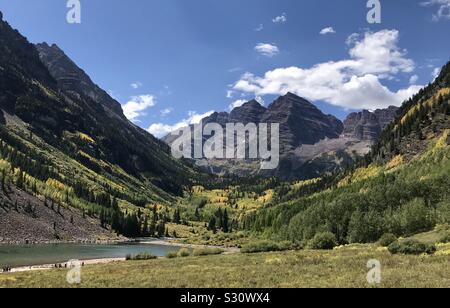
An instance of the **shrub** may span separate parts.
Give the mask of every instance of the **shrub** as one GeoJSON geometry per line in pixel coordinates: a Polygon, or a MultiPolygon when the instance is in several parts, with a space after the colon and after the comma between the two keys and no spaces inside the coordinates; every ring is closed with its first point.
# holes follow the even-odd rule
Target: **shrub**
{"type": "Polygon", "coordinates": [[[409,203],[402,206],[400,218],[401,223],[404,234],[413,235],[421,232],[428,231],[432,229],[435,223],[432,218],[433,217],[430,213],[430,209],[425,205],[424,199],[415,199],[409,203]]]}
{"type": "Polygon", "coordinates": [[[314,238],[311,240],[310,244],[310,248],[320,250],[330,250],[337,246],[337,242],[336,237],[333,233],[329,232],[323,232],[325,233],[320,233],[316,234],[314,238]]]}
{"type": "Polygon", "coordinates": [[[288,241],[283,241],[278,244],[279,248],[279,251],[283,251],[292,250],[297,247],[293,247],[295,246],[292,242],[288,241]]]}
{"type": "Polygon", "coordinates": [[[177,257],[189,257],[191,253],[190,252],[188,249],[184,248],[183,248],[179,250],[177,255],[179,256],[177,257]]]}
{"type": "Polygon", "coordinates": [[[256,253],[263,252],[280,251],[284,251],[292,249],[293,247],[292,243],[287,241],[285,242],[278,243],[271,241],[267,240],[263,240],[263,241],[254,242],[244,246],[241,250],[242,253],[256,253]]]}
{"type": "Polygon", "coordinates": [[[132,255],[128,254],[126,257],[126,260],[131,261],[135,261],[152,260],[157,259],[157,256],[153,255],[149,253],[138,253],[140,254],[132,255]]]}
{"type": "Polygon", "coordinates": [[[166,258],[171,259],[173,259],[178,257],[178,253],[176,252],[169,252],[166,254],[166,258]]]}
{"type": "Polygon", "coordinates": [[[401,242],[397,241],[389,245],[388,249],[391,254],[417,255],[424,254],[424,253],[428,254],[432,254],[436,252],[436,247],[433,245],[431,245],[414,240],[406,240],[401,242]]]}
{"type": "Polygon", "coordinates": [[[450,233],[450,225],[448,224],[438,224],[437,226],[436,224],[435,231],[438,232],[444,232],[449,231],[450,233]]]}
{"type": "Polygon", "coordinates": [[[263,240],[265,241],[260,241],[248,244],[244,246],[241,250],[241,252],[246,253],[255,253],[262,252],[277,251],[279,250],[279,246],[275,242],[269,241],[263,240]]]}
{"type": "Polygon", "coordinates": [[[449,232],[443,236],[439,241],[439,243],[450,243],[450,232],[449,232]]]}
{"type": "Polygon", "coordinates": [[[201,248],[193,250],[193,254],[195,256],[202,256],[215,255],[219,255],[223,253],[224,251],[223,249],[217,248],[201,248]]]}
{"type": "Polygon", "coordinates": [[[386,233],[380,238],[378,242],[380,246],[385,247],[387,247],[393,243],[397,241],[397,237],[393,234],[389,233],[386,233]]]}

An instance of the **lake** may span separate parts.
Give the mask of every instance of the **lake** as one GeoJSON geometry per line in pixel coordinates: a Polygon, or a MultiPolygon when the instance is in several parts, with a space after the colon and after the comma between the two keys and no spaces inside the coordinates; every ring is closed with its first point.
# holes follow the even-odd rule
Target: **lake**
{"type": "Polygon", "coordinates": [[[97,244],[47,244],[25,245],[0,245],[0,267],[5,266],[19,267],[23,266],[42,265],[66,262],[73,259],[82,260],[112,258],[125,258],[128,254],[132,255],[145,252],[160,257],[164,256],[169,252],[179,251],[180,247],[160,245],[148,242],[146,243],[129,243],[107,244],[103,245],[97,244]]]}

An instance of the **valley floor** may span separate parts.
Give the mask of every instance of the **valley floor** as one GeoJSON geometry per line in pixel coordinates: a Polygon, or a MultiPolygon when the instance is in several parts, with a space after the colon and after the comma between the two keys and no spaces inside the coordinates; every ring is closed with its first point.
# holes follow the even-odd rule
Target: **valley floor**
{"type": "MultiPolygon", "coordinates": [[[[377,287],[443,287],[450,287],[449,246],[441,247],[435,256],[408,256],[392,255],[384,249],[366,245],[356,245],[336,249],[332,251],[308,251],[250,254],[235,254],[201,257],[190,257],[174,259],[163,259],[135,262],[131,261],[106,264],[90,265],[83,268],[80,287],[123,287],[214,288],[255,288],[340,287],[355,287],[359,288],[374,287],[367,282],[368,269],[367,264],[369,260],[375,259],[381,262],[381,284],[377,287]]],[[[73,287],[66,282],[67,270],[50,270],[34,272],[0,274],[0,287],[73,287]]]]}

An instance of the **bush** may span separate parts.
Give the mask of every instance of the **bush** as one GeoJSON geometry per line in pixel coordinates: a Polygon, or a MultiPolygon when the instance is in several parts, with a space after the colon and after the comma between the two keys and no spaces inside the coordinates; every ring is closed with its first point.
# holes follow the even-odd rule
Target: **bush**
{"type": "Polygon", "coordinates": [[[243,246],[241,250],[242,253],[257,253],[262,252],[281,251],[289,250],[293,247],[291,242],[287,242],[277,243],[272,241],[264,240],[260,241],[243,246]]]}
{"type": "Polygon", "coordinates": [[[183,248],[179,250],[177,255],[179,256],[177,257],[189,257],[191,253],[190,252],[188,249],[184,248],[183,248]]]}
{"type": "Polygon", "coordinates": [[[215,255],[219,255],[223,253],[224,251],[223,249],[217,248],[199,248],[201,249],[196,249],[193,251],[193,255],[196,256],[202,256],[215,255]]]}
{"type": "Polygon", "coordinates": [[[178,253],[176,252],[169,252],[166,254],[166,258],[171,259],[173,259],[178,257],[178,253]]]}
{"type": "Polygon", "coordinates": [[[337,246],[337,242],[336,237],[333,233],[329,232],[323,232],[325,233],[320,233],[316,234],[314,238],[312,239],[310,243],[310,247],[311,249],[324,250],[330,250],[337,246]]]}
{"type": "Polygon", "coordinates": [[[380,238],[378,242],[380,246],[385,247],[387,247],[393,243],[397,241],[397,237],[393,234],[389,233],[386,233],[380,238]]]}
{"type": "Polygon", "coordinates": [[[283,241],[278,244],[279,248],[279,251],[283,251],[292,250],[298,248],[298,245],[294,245],[292,242],[288,241],[283,241]]]}
{"type": "Polygon", "coordinates": [[[425,205],[424,199],[416,199],[407,204],[403,205],[401,213],[401,220],[402,228],[405,234],[411,235],[426,231],[432,229],[435,223],[432,218],[433,217],[430,213],[430,209],[425,205]]]}
{"type": "Polygon", "coordinates": [[[439,243],[450,243],[450,232],[446,234],[439,240],[439,243]]]}
{"type": "Polygon", "coordinates": [[[435,231],[438,232],[444,232],[449,231],[450,233],[450,225],[448,224],[438,224],[437,226],[436,224],[435,231]]]}
{"type": "Polygon", "coordinates": [[[128,254],[126,257],[126,260],[131,261],[135,261],[152,260],[157,259],[157,256],[153,255],[149,253],[138,253],[140,254],[132,255],[128,254]]]}
{"type": "Polygon", "coordinates": [[[401,242],[397,241],[389,245],[388,249],[391,254],[417,255],[424,254],[424,253],[429,254],[434,254],[436,251],[436,247],[433,245],[431,245],[414,240],[406,240],[401,242]]]}

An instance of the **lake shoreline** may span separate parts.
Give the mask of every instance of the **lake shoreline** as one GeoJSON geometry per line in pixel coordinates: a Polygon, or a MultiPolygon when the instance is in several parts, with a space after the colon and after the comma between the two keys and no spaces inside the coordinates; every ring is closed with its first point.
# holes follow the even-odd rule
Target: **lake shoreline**
{"type": "Polygon", "coordinates": [[[44,240],[32,241],[28,240],[12,241],[8,241],[0,240],[0,245],[42,245],[65,244],[106,244],[104,245],[110,244],[125,243],[132,242],[135,240],[123,237],[115,239],[107,239],[103,240],[99,239],[90,239],[68,240],[44,240]]]}
{"type": "MultiPolygon", "coordinates": [[[[11,271],[2,274],[15,273],[34,271],[39,271],[57,269],[69,269],[68,262],[63,262],[65,263],[49,264],[40,265],[26,266],[16,267],[11,269],[11,271]]],[[[119,262],[125,262],[127,258],[103,258],[99,259],[78,260],[82,263],[82,266],[95,265],[103,264],[107,264],[119,262]]]]}
{"type": "MultiPolygon", "coordinates": [[[[137,243],[145,245],[153,245],[170,247],[185,248],[194,250],[195,249],[219,248],[224,250],[224,254],[233,254],[241,251],[237,248],[232,248],[226,247],[205,245],[187,244],[172,242],[175,238],[165,238],[161,239],[151,238],[142,238],[140,239],[127,239],[127,241],[107,241],[89,242],[81,241],[59,242],[51,242],[27,244],[25,245],[46,245],[69,244],[95,244],[97,245],[118,244],[122,243],[127,244],[137,243]]],[[[11,271],[3,273],[0,267],[0,274],[4,274],[22,272],[37,271],[57,269],[64,269],[68,268],[68,262],[57,262],[52,264],[42,264],[28,265],[13,267],[12,266],[11,271]]],[[[107,264],[117,262],[126,262],[126,257],[115,258],[109,257],[104,258],[84,259],[78,260],[85,266],[90,265],[107,264]]],[[[0,243],[0,245],[17,245],[15,244],[8,244],[0,243]]],[[[166,257],[157,257],[161,259],[166,257]]]]}

